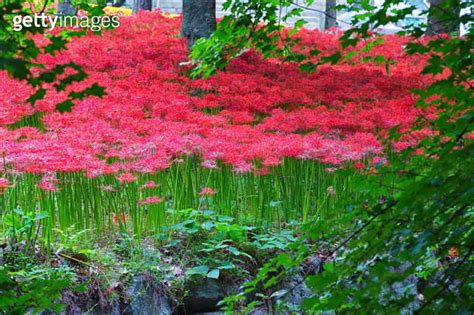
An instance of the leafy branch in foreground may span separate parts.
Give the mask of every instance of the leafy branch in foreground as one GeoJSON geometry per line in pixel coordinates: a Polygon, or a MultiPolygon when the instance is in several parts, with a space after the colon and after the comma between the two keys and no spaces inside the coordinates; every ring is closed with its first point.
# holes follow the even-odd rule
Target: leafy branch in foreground
{"type": "MultiPolygon", "coordinates": [[[[297,21],[294,28],[285,34],[284,23],[295,17],[299,17],[304,10],[299,7],[294,7],[285,11],[293,2],[286,0],[267,0],[263,1],[253,0],[243,2],[239,1],[228,0],[223,4],[223,9],[231,13],[223,17],[216,30],[209,39],[201,38],[192,48],[190,58],[196,65],[193,71],[194,75],[200,75],[206,77],[225,67],[231,59],[237,56],[247,49],[253,48],[259,51],[266,57],[284,56],[286,61],[300,61],[305,60],[306,56],[291,49],[299,40],[290,37],[304,26],[305,22],[302,18],[297,21]]],[[[310,5],[315,1],[309,0],[306,5],[310,5]]]]}
{"type": "MultiPolygon", "coordinates": [[[[46,0],[41,3],[34,1],[1,0],[0,5],[3,9],[0,13],[0,70],[6,70],[13,78],[26,82],[34,89],[34,93],[27,100],[33,106],[46,95],[47,86],[53,84],[54,89],[58,92],[75,82],[80,82],[88,76],[76,63],[60,64],[48,69],[37,60],[39,56],[47,54],[54,56],[56,52],[66,48],[66,44],[74,37],[79,37],[87,34],[87,29],[72,30],[66,29],[51,32],[42,26],[33,24],[29,28],[23,27],[18,30],[14,29],[13,19],[17,16],[23,17],[27,16],[31,17],[35,14],[55,15],[55,7],[46,0]],[[46,39],[46,44],[38,42],[39,37],[46,39]]],[[[56,107],[60,112],[70,111],[74,100],[81,96],[94,95],[101,96],[104,92],[103,88],[96,86],[69,93],[66,100],[56,107]]],[[[97,5],[90,5],[88,1],[80,1],[75,5],[90,16],[102,15],[105,1],[97,1],[97,5]]]]}

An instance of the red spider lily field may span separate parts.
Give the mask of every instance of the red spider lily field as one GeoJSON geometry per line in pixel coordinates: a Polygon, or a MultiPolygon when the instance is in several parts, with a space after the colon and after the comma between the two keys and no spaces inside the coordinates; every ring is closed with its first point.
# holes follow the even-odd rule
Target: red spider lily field
{"type": "MultiPolygon", "coordinates": [[[[108,233],[117,227],[118,218],[124,218],[122,227],[132,229],[136,236],[156,231],[180,220],[179,215],[172,211],[203,206],[239,220],[254,222],[259,226],[279,226],[293,219],[305,222],[310,216],[338,214],[331,207],[333,199],[350,197],[352,192],[350,176],[341,176],[331,173],[343,165],[352,165],[355,172],[376,170],[388,152],[409,146],[417,136],[389,145],[383,141],[389,129],[397,125],[402,129],[414,121],[419,113],[409,89],[422,87],[429,80],[419,75],[424,57],[407,57],[402,49],[406,39],[395,36],[385,36],[383,44],[375,47],[371,54],[384,54],[392,63],[388,74],[384,65],[370,64],[351,59],[341,64],[324,66],[312,74],[304,74],[294,65],[263,59],[255,52],[246,52],[231,62],[227,69],[208,79],[193,79],[188,78],[187,50],[183,39],[179,37],[180,18],[169,18],[156,13],[141,13],[139,17],[127,17],[117,30],[84,37],[69,44],[68,50],[53,56],[41,56],[39,60],[47,66],[75,61],[90,75],[87,80],[72,86],[62,94],[51,89],[34,109],[25,101],[32,92],[30,88],[1,74],[1,103],[2,203],[34,209],[37,201],[49,214],[47,223],[64,229],[73,225],[94,234],[108,233]],[[76,103],[71,113],[60,114],[53,109],[70,91],[97,82],[104,87],[107,95],[102,98],[90,97],[76,103]]],[[[304,30],[299,33],[302,51],[308,46],[331,52],[338,49],[338,34],[304,30]]]]}
{"type": "MultiPolygon", "coordinates": [[[[239,285],[255,276],[261,282],[261,272],[278,274],[284,263],[272,269],[265,264],[274,256],[293,250],[297,255],[285,257],[287,265],[304,250],[309,251],[320,236],[302,237],[309,226],[329,223],[343,234],[360,218],[343,219],[356,207],[367,209],[366,221],[376,207],[369,206],[365,180],[390,176],[378,172],[392,162],[390,158],[412,148],[414,159],[425,157],[417,147],[421,141],[438,134],[426,124],[416,130],[413,126],[421,119],[433,122],[441,111],[433,106],[418,106],[419,98],[413,91],[425,89],[438,80],[449,76],[448,70],[425,75],[429,54],[407,54],[406,47],[414,38],[407,36],[373,34],[352,47],[342,50],[340,39],[343,33],[335,29],[324,31],[301,29],[293,34],[285,27],[283,36],[292,36],[297,43],[293,48],[314,63],[337,52],[346,57],[332,64],[324,63],[311,73],[301,71],[300,65],[275,57],[266,59],[257,50],[245,49],[222,70],[209,77],[195,76],[186,41],[181,35],[182,17],[165,15],[157,11],[140,11],[136,16],[121,16],[120,27],[97,34],[92,32],[69,41],[66,48],[52,54],[40,54],[36,61],[47,69],[75,62],[88,76],[58,89],[60,78],[45,85],[46,95],[32,106],[28,100],[36,90],[25,82],[15,79],[5,71],[0,72],[0,231],[6,241],[0,240],[0,253],[9,246],[35,262],[30,264],[6,257],[15,266],[32,266],[39,261],[60,274],[73,274],[76,282],[89,281],[88,297],[68,289],[60,295],[69,315],[110,308],[114,293],[121,300],[136,294],[124,289],[126,282],[133,288],[142,284],[134,275],[153,274],[160,284],[158,289],[171,296],[173,312],[182,314],[218,310],[216,303],[226,297],[222,294],[210,299],[211,307],[190,306],[190,299],[199,296],[195,282],[206,289],[213,280],[239,285]],[[60,112],[56,107],[73,93],[95,85],[104,87],[104,96],[89,96],[76,99],[70,111],[60,112]],[[311,52],[316,49],[322,53],[314,58],[311,52]],[[93,303],[82,303],[92,297],[93,303]]],[[[324,263],[336,261],[338,252],[328,250],[334,243],[338,249],[351,240],[351,236],[345,241],[328,237],[315,252],[305,253],[304,263],[295,263],[300,275],[317,274],[324,263]]],[[[395,192],[395,182],[374,192],[377,205],[383,205],[395,192]]],[[[284,286],[273,288],[270,280],[262,287],[271,288],[267,302],[293,291],[284,286]]],[[[459,244],[450,243],[444,261],[456,261],[462,253],[459,244]]],[[[36,35],[32,38],[42,47],[48,45],[47,37],[36,35]]],[[[155,308],[132,314],[160,314],[155,308]]],[[[61,76],[68,79],[75,72],[68,68],[61,76]]],[[[262,313],[280,313],[269,306],[262,313]]],[[[294,280],[298,289],[304,281],[294,280]]],[[[392,172],[402,176],[409,171],[392,172]]],[[[303,300],[292,299],[298,306],[303,300]]],[[[418,40],[429,42],[429,36],[418,40]]]]}

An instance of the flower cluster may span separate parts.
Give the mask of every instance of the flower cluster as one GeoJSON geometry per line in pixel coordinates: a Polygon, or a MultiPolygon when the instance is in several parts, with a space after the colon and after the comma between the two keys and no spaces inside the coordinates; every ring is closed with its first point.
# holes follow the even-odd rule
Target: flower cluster
{"type": "MultiPolygon", "coordinates": [[[[68,44],[68,49],[55,56],[40,56],[38,61],[48,66],[73,61],[83,67],[89,76],[85,81],[74,84],[62,92],[55,92],[51,85],[44,99],[31,108],[25,101],[33,90],[0,72],[0,151],[4,157],[0,162],[0,168],[14,167],[18,170],[37,173],[84,171],[91,177],[112,173],[124,183],[135,180],[134,173],[150,173],[167,168],[182,155],[201,156],[204,167],[217,168],[217,161],[232,165],[237,172],[257,171],[255,165],[266,168],[278,165],[285,158],[312,159],[336,165],[346,162],[384,156],[381,141],[389,128],[398,125],[405,129],[419,114],[409,90],[427,84],[429,78],[419,75],[424,56],[409,57],[403,53],[404,37],[385,36],[384,43],[366,54],[375,55],[384,54],[393,64],[388,75],[382,65],[351,60],[335,65],[321,67],[313,74],[302,73],[296,65],[262,59],[257,53],[250,51],[233,60],[226,70],[208,79],[191,79],[186,75],[190,68],[181,64],[188,59],[185,41],[179,37],[181,19],[165,17],[158,12],[141,12],[138,16],[122,18],[120,28],[102,35],[85,36],[68,44]],[[71,113],[61,114],[54,111],[55,105],[66,97],[68,92],[84,88],[96,82],[107,88],[105,98],[90,97],[76,103],[71,113]],[[36,111],[43,112],[44,132],[32,127],[12,129],[7,126],[36,111]]],[[[326,53],[338,50],[337,34],[304,30],[299,33],[301,50],[318,48],[326,53]]],[[[54,191],[54,179],[47,177],[41,184],[54,191]]],[[[401,148],[411,144],[408,138],[406,143],[397,144],[401,148]]],[[[144,203],[154,203],[160,200],[150,199],[144,203]]]]}
{"type": "Polygon", "coordinates": [[[203,187],[199,194],[201,196],[206,196],[215,195],[216,193],[213,189],[208,187],[204,187],[204,189],[203,187]]]}
{"type": "Polygon", "coordinates": [[[152,204],[156,204],[164,201],[166,199],[163,197],[159,198],[158,196],[149,196],[151,197],[146,197],[145,200],[141,201],[141,204],[147,205],[152,204]]]}

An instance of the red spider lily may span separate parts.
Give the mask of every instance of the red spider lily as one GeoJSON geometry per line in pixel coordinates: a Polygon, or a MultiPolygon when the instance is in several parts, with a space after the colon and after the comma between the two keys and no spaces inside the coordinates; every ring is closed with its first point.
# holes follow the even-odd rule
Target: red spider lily
{"type": "Polygon", "coordinates": [[[6,188],[13,187],[13,185],[10,185],[9,180],[6,178],[0,178],[0,192],[6,189],[6,188]]]}
{"type": "Polygon", "coordinates": [[[46,174],[37,185],[39,188],[45,191],[57,191],[60,189],[56,187],[55,183],[59,181],[55,176],[54,174],[46,174]]]}
{"type": "Polygon", "coordinates": [[[378,157],[374,157],[372,160],[372,164],[376,166],[379,166],[387,164],[387,160],[384,158],[378,157]]]}
{"type": "Polygon", "coordinates": [[[216,193],[213,189],[208,187],[205,187],[200,191],[199,196],[206,196],[215,195],[216,193]]]}
{"type": "Polygon", "coordinates": [[[212,169],[216,169],[218,168],[217,163],[215,160],[206,160],[201,163],[201,165],[205,168],[212,169]]]}
{"type": "MultiPolygon", "coordinates": [[[[0,160],[0,168],[13,167],[19,171],[42,173],[84,171],[90,178],[112,173],[122,183],[134,182],[139,173],[152,173],[168,168],[173,163],[178,163],[183,156],[198,155],[203,159],[203,167],[215,169],[219,162],[232,165],[235,172],[255,172],[263,175],[286,158],[312,159],[336,166],[351,161],[356,162],[368,158],[383,158],[384,152],[381,144],[391,127],[399,126],[400,131],[406,131],[421,112],[429,119],[436,113],[430,109],[418,109],[410,90],[423,87],[435,79],[419,74],[428,57],[423,55],[407,56],[402,48],[410,38],[387,35],[382,43],[363,55],[383,55],[394,62],[388,77],[383,66],[373,63],[358,63],[353,60],[320,67],[317,72],[310,75],[300,72],[297,66],[277,59],[264,59],[255,51],[248,51],[232,61],[225,70],[208,79],[189,79],[179,64],[188,57],[185,41],[179,37],[180,18],[166,18],[158,12],[143,12],[138,16],[121,18],[121,27],[100,36],[88,35],[69,43],[68,48],[55,56],[41,55],[37,60],[49,68],[58,63],[76,62],[89,74],[87,80],[70,85],[62,92],[55,91],[53,84],[46,86],[47,94],[33,109],[26,101],[33,91],[29,86],[8,77],[5,72],[0,72],[0,149],[6,159],[0,160]],[[54,109],[70,92],[85,88],[96,82],[105,87],[107,95],[101,99],[92,97],[77,102],[71,113],[59,114],[54,109]],[[39,111],[43,113],[44,133],[29,127],[12,130],[6,126],[39,111]],[[256,165],[262,165],[264,169],[258,170],[256,165]]],[[[325,32],[303,30],[297,34],[302,39],[297,49],[305,54],[315,47],[327,55],[340,50],[337,31],[325,32]]],[[[394,146],[395,150],[403,150],[416,144],[429,133],[428,129],[403,136],[394,146]]],[[[45,45],[49,40],[35,35],[35,40],[45,45]]]]}
{"type": "Polygon", "coordinates": [[[117,177],[117,178],[120,182],[129,183],[133,182],[137,179],[133,174],[129,173],[124,173],[117,177]]]}
{"type": "Polygon", "coordinates": [[[139,202],[142,204],[147,205],[152,204],[156,204],[164,201],[166,199],[163,197],[160,198],[156,196],[149,196],[151,197],[146,197],[145,200],[139,202]]]}
{"type": "Polygon", "coordinates": [[[153,181],[148,181],[148,182],[142,185],[141,188],[142,189],[152,189],[160,186],[160,184],[158,184],[153,181]]]}
{"type": "Polygon", "coordinates": [[[119,224],[119,219],[121,223],[127,223],[128,221],[128,215],[122,214],[121,213],[118,217],[117,214],[113,213],[112,215],[112,219],[115,224],[119,224]]]}

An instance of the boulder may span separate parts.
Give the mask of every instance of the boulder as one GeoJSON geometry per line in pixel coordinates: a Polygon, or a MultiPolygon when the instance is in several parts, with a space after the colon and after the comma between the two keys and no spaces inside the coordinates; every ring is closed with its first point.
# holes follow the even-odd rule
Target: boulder
{"type": "Polygon", "coordinates": [[[185,313],[188,314],[202,313],[219,311],[219,306],[217,305],[225,296],[225,291],[221,282],[215,279],[204,278],[192,283],[188,288],[189,293],[184,299],[184,305],[185,313]]]}
{"type": "Polygon", "coordinates": [[[168,315],[173,314],[172,309],[165,295],[161,293],[157,285],[143,276],[137,276],[133,278],[131,285],[126,292],[129,298],[129,303],[122,312],[122,314],[141,315],[155,314],[168,315]]]}

